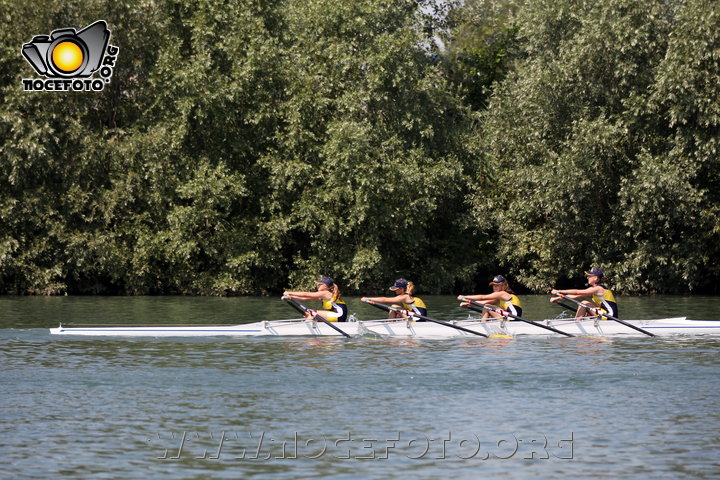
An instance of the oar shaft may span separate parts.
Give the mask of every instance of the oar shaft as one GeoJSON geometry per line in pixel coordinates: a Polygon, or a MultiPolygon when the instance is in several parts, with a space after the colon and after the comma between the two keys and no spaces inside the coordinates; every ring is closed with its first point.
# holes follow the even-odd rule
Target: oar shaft
{"type": "MultiPolygon", "coordinates": [[[[464,327],[439,320],[429,317],[413,313],[412,316],[416,317],[423,320],[435,323],[469,333],[487,338],[490,338],[486,334],[472,330],[468,329],[464,327]]],[[[366,304],[367,303],[381,309],[385,310],[389,312],[393,311],[399,313],[403,313],[404,310],[397,308],[395,308],[385,304],[375,302],[371,300],[366,300],[366,304]]]]}
{"type": "Polygon", "coordinates": [[[487,310],[494,311],[500,313],[505,316],[527,323],[559,334],[570,337],[574,337],[574,335],[549,326],[538,323],[524,318],[519,316],[514,315],[508,312],[505,312],[498,308],[490,305],[486,305],[463,297],[463,301],[467,302],[472,306],[478,307],[479,308],[471,308],[476,311],[482,311],[487,310]]]}
{"type": "Polygon", "coordinates": [[[290,299],[282,299],[288,304],[295,309],[301,314],[304,316],[307,312],[301,308],[297,302],[293,299],[289,298],[290,299]]]}
{"type": "Polygon", "coordinates": [[[575,312],[577,309],[577,307],[574,307],[561,302],[555,302],[555,304],[564,308],[571,311],[575,312]]]}
{"type": "Polygon", "coordinates": [[[485,309],[476,307],[472,305],[466,305],[465,308],[467,308],[470,310],[480,313],[485,313],[485,309]]]}
{"type": "MultiPolygon", "coordinates": [[[[656,336],[656,335],[646,330],[619,319],[606,313],[601,313],[600,315],[608,318],[649,336],[656,336]]],[[[594,307],[584,304],[576,299],[563,294],[556,294],[562,298],[569,300],[574,303],[585,308],[595,310],[599,310],[599,307],[594,307]]]]}
{"type": "MultiPolygon", "coordinates": [[[[285,301],[302,314],[304,315],[308,313],[309,309],[301,303],[291,298],[286,299],[282,299],[285,301]]],[[[313,318],[314,320],[322,322],[346,337],[350,338],[351,336],[336,326],[320,315],[315,315],[313,318]]]]}

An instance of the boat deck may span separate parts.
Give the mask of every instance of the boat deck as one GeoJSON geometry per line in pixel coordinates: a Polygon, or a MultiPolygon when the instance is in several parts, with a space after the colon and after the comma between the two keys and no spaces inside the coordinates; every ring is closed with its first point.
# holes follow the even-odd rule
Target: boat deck
{"type": "MultiPolygon", "coordinates": [[[[326,324],[300,319],[266,321],[230,326],[140,326],[114,327],[60,327],[50,329],[50,333],[56,335],[145,337],[258,336],[340,336],[341,334],[326,324]]],[[[351,336],[366,335],[430,338],[459,337],[471,337],[475,335],[466,331],[430,322],[415,322],[402,319],[398,320],[379,319],[374,320],[333,323],[338,328],[351,336]]],[[[627,320],[632,324],[659,336],[680,335],[720,335],[720,321],[694,320],[679,317],[673,318],[646,320],[627,320]]],[[[558,319],[536,322],[576,336],[596,335],[603,336],[642,336],[642,333],[612,320],[587,319],[579,321],[572,319],[558,319]]],[[[563,336],[539,326],[519,321],[503,321],[458,320],[446,322],[471,331],[490,336],[495,335],[521,336],[526,335],[563,336]]]]}

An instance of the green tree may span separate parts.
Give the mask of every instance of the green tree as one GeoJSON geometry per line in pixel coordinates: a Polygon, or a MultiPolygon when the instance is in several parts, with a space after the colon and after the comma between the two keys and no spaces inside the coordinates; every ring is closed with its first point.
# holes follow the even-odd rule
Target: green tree
{"type": "MultiPolygon", "coordinates": [[[[27,75],[28,66],[17,56],[3,91],[6,100],[0,111],[1,152],[3,164],[3,232],[0,277],[4,290],[21,292],[110,291],[137,293],[250,293],[267,286],[269,272],[277,272],[271,260],[261,267],[264,251],[255,232],[260,212],[259,195],[249,195],[266,183],[255,162],[259,152],[265,149],[274,129],[272,112],[280,78],[273,37],[265,27],[279,30],[272,4],[226,6],[202,2],[120,3],[97,2],[86,5],[78,17],[62,15],[68,9],[60,5],[26,6],[44,13],[35,17],[28,11],[8,9],[6,15],[34,34],[48,33],[59,26],[82,26],[104,17],[113,32],[112,42],[122,48],[112,83],[100,94],[67,93],[61,94],[27,93],[18,89],[20,75],[27,75]],[[33,17],[35,23],[28,26],[23,19],[33,17]]],[[[29,38],[12,38],[6,43],[20,45],[29,38]]]]}
{"type": "Polygon", "coordinates": [[[504,1],[472,0],[453,7],[447,15],[448,27],[441,36],[445,46],[443,54],[448,77],[464,100],[473,110],[480,111],[487,109],[487,100],[491,93],[493,84],[502,81],[519,53],[517,34],[517,27],[513,19],[519,7],[515,2],[508,0],[504,1]]]}
{"type": "Polygon", "coordinates": [[[658,147],[642,153],[639,167],[623,182],[620,194],[624,226],[628,240],[623,242],[625,254],[615,267],[622,275],[624,288],[651,291],[682,291],[717,284],[720,273],[718,259],[720,239],[720,179],[718,158],[720,137],[720,64],[717,53],[720,49],[720,18],[715,1],[693,0],[679,4],[671,21],[666,53],[658,65],[646,109],[647,116],[657,118],[657,134],[663,138],[658,147]]]}
{"type": "Polygon", "coordinates": [[[288,255],[293,259],[290,280],[300,284],[323,271],[333,275],[352,289],[385,287],[388,279],[401,275],[409,276],[433,292],[449,288],[458,277],[469,277],[478,254],[470,248],[472,238],[463,234],[462,218],[465,186],[464,167],[470,156],[465,145],[469,125],[467,112],[451,92],[431,49],[432,30],[419,31],[418,24],[428,25],[428,18],[420,19],[417,2],[391,1],[344,2],[333,0],[292,4],[288,12],[289,94],[282,106],[285,128],[279,131],[278,149],[260,162],[268,168],[274,191],[266,206],[273,213],[272,224],[287,229],[290,237],[288,255]]]}
{"type": "MultiPolygon", "coordinates": [[[[491,195],[478,189],[471,198],[479,217],[491,216],[499,233],[497,242],[500,261],[509,266],[526,285],[538,290],[548,289],[559,278],[576,276],[591,264],[600,264],[616,274],[620,289],[639,291],[681,291],[692,287],[718,269],[704,252],[717,251],[717,199],[708,193],[717,185],[713,176],[701,177],[699,173],[712,171],[717,156],[697,154],[713,151],[717,136],[717,124],[712,121],[689,131],[677,123],[678,106],[669,94],[680,95],[694,116],[701,105],[715,105],[717,62],[711,62],[713,47],[698,41],[701,34],[709,45],[717,45],[717,35],[709,33],[717,21],[708,2],[687,2],[680,4],[608,1],[591,3],[571,0],[530,2],[518,12],[519,37],[526,57],[517,61],[514,72],[499,84],[479,130],[482,140],[483,157],[498,187],[491,195]],[[677,62],[690,64],[700,88],[690,92],[682,85],[688,81],[673,75],[677,62]],[[687,250],[680,239],[686,239],[693,247],[687,250]],[[698,66],[696,58],[706,58],[698,66]]],[[[704,120],[714,118],[711,106],[704,120]]]]}
{"type": "Polygon", "coordinates": [[[275,291],[323,272],[333,274],[353,288],[384,284],[400,271],[437,292],[472,272],[477,256],[461,223],[466,181],[468,117],[457,96],[450,91],[432,48],[434,17],[423,13],[428,5],[412,1],[342,3],[338,1],[235,3],[178,0],[108,3],[99,0],[85,4],[81,13],[69,13],[66,5],[30,3],[18,10],[6,1],[0,6],[10,28],[2,33],[6,45],[20,45],[31,36],[67,26],[81,27],[100,18],[107,19],[120,55],[113,80],[101,94],[21,92],[19,78],[30,73],[15,49],[4,49],[0,61],[7,68],[0,74],[5,102],[0,107],[0,152],[3,161],[0,255],[0,291],[41,293],[80,292],[240,294],[275,291]]]}

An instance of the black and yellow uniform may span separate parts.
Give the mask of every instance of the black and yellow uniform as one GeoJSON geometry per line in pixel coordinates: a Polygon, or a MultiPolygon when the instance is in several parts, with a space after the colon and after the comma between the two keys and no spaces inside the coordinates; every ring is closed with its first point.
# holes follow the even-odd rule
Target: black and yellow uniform
{"type": "Polygon", "coordinates": [[[343,322],[347,321],[348,310],[347,306],[343,300],[337,300],[333,302],[328,300],[322,300],[322,308],[330,313],[327,317],[327,321],[336,321],[343,322]]]}
{"type": "MultiPolygon", "coordinates": [[[[404,309],[408,311],[418,315],[427,316],[427,308],[424,302],[420,298],[416,297],[411,297],[413,302],[407,303],[403,303],[402,305],[404,309]]],[[[417,319],[417,321],[424,321],[421,319],[417,319]]]]}
{"type": "Polygon", "coordinates": [[[618,306],[615,300],[614,294],[608,288],[603,285],[599,285],[606,290],[602,296],[593,295],[591,299],[595,304],[600,305],[600,309],[611,316],[619,318],[618,306]]]}
{"type": "Polygon", "coordinates": [[[509,312],[513,315],[518,317],[522,316],[522,305],[518,296],[514,294],[510,294],[511,296],[510,300],[506,301],[500,299],[499,304],[500,308],[509,312]]]}

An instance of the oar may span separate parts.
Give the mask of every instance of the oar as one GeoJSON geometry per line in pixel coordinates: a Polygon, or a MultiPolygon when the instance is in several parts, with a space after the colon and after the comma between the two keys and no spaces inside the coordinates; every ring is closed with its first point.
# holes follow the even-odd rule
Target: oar
{"type": "MultiPolygon", "coordinates": [[[[489,338],[486,334],[468,329],[463,327],[429,317],[412,313],[412,316],[419,318],[423,320],[432,322],[459,330],[476,335],[484,337],[489,338]]],[[[365,302],[378,308],[385,310],[389,312],[394,311],[394,312],[403,313],[407,311],[397,308],[368,299],[365,302]]]]}
{"type": "Polygon", "coordinates": [[[560,302],[554,302],[555,304],[564,308],[571,311],[575,312],[577,311],[577,307],[573,307],[564,303],[560,302]]]}
{"type": "Polygon", "coordinates": [[[549,326],[539,323],[517,316],[491,305],[487,305],[467,299],[468,298],[463,298],[462,301],[467,302],[472,306],[480,307],[480,309],[472,308],[473,310],[478,311],[488,310],[497,312],[503,315],[529,324],[552,331],[559,334],[570,337],[574,337],[574,335],[549,326]]]}
{"type": "MultiPolygon", "coordinates": [[[[282,298],[289,304],[299,312],[304,315],[310,311],[306,306],[299,302],[291,298],[282,298]]],[[[326,324],[341,334],[351,339],[351,336],[336,326],[320,315],[316,314],[313,318],[315,320],[326,324]]]]}
{"type": "MultiPolygon", "coordinates": [[[[656,336],[656,335],[646,330],[636,326],[612,316],[606,313],[599,313],[600,316],[606,317],[617,322],[642,333],[649,336],[656,336]]],[[[555,294],[564,299],[570,300],[572,302],[589,310],[593,310],[597,314],[598,314],[599,307],[594,307],[584,304],[576,299],[570,297],[564,294],[559,294],[555,294]]]]}

